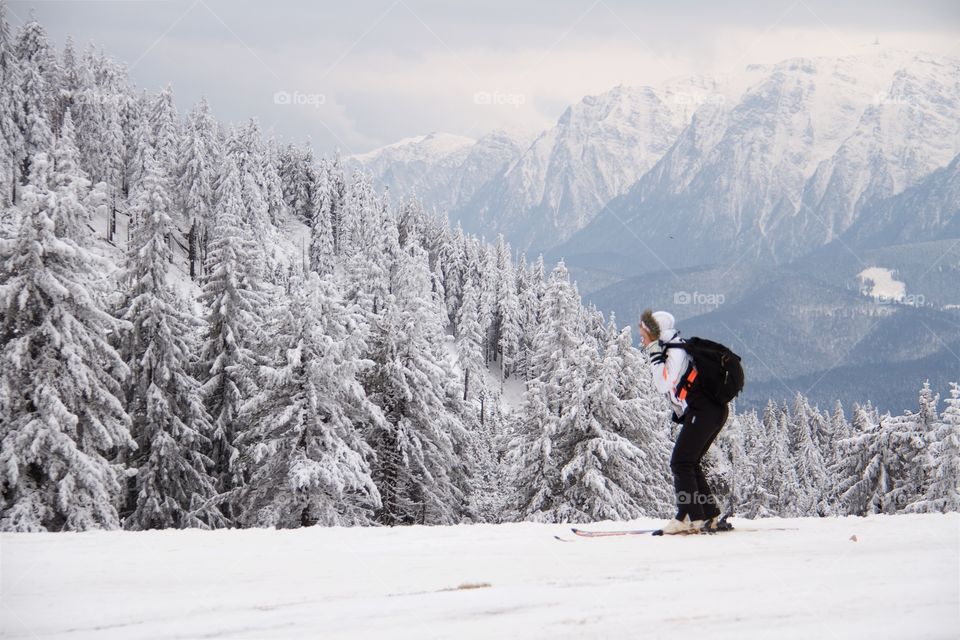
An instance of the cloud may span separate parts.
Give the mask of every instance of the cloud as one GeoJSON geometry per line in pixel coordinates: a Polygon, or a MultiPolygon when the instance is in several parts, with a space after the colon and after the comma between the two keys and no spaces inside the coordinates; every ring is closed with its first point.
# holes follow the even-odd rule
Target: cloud
{"type": "Polygon", "coordinates": [[[608,0],[511,2],[498,0],[477,4],[408,0],[330,4],[289,2],[244,4],[217,0],[158,2],[11,2],[12,22],[25,18],[31,8],[60,44],[70,32],[81,45],[92,39],[114,57],[132,65],[131,74],[137,85],[154,89],[172,81],[181,110],[206,94],[220,120],[240,121],[252,116],[287,140],[311,138],[319,151],[361,152],[406,136],[439,130],[477,137],[495,128],[531,131],[549,127],[570,103],[620,84],[655,85],[673,76],[733,72],[748,63],[768,63],[790,57],[847,54],[869,46],[879,35],[882,45],[960,54],[956,36],[960,13],[948,2],[911,3],[879,2],[835,3],[813,0],[776,4],[756,1],[736,3],[690,2],[673,4],[608,0]],[[322,103],[277,105],[272,97],[279,90],[323,97],[322,103]],[[475,100],[478,92],[497,97],[488,102],[475,100]]]}

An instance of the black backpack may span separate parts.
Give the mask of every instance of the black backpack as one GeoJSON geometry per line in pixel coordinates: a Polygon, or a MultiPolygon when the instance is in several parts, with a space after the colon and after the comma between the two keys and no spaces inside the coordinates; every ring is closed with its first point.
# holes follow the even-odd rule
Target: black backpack
{"type": "Polygon", "coordinates": [[[665,343],[664,348],[683,348],[690,357],[698,373],[691,385],[691,390],[695,389],[711,399],[721,404],[726,404],[735,398],[742,390],[745,383],[745,379],[740,357],[726,346],[704,338],[692,337],[682,342],[665,343]]]}

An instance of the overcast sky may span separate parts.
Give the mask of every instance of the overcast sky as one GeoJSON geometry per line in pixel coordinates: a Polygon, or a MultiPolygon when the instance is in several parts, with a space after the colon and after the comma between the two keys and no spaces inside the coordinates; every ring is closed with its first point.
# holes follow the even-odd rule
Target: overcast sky
{"type": "Polygon", "coordinates": [[[568,104],[620,84],[655,84],[677,75],[733,72],[748,63],[774,62],[785,58],[863,52],[878,36],[882,46],[922,50],[941,55],[960,55],[960,1],[894,1],[778,0],[745,2],[605,0],[564,1],[482,0],[372,0],[239,2],[226,0],[11,0],[7,12],[15,28],[33,11],[59,48],[69,33],[80,48],[91,41],[128,66],[135,85],[153,91],[171,82],[181,111],[206,94],[219,120],[233,123],[253,116],[282,140],[311,140],[319,152],[360,153],[404,137],[441,130],[477,138],[495,128],[531,133],[550,126],[568,104]]]}

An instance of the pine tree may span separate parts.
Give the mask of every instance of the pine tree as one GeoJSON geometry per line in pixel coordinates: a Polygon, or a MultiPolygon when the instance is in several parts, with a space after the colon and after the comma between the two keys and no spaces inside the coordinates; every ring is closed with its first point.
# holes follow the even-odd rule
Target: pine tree
{"type": "Polygon", "coordinates": [[[215,166],[219,157],[215,132],[215,125],[207,102],[204,97],[189,114],[179,150],[179,184],[180,202],[189,228],[188,243],[190,276],[194,279],[199,278],[212,222],[212,212],[214,201],[215,166]]]}
{"type": "Polygon", "coordinates": [[[746,517],[757,516],[755,498],[757,494],[755,488],[762,469],[758,454],[759,448],[757,444],[762,432],[762,425],[755,411],[744,413],[731,413],[731,424],[722,431],[719,438],[720,444],[725,444],[725,452],[730,461],[730,502],[728,510],[746,517]]]}
{"type": "Polygon", "coordinates": [[[829,423],[828,436],[822,444],[821,449],[824,454],[826,468],[829,481],[824,493],[824,503],[827,515],[835,516],[844,514],[844,507],[839,498],[838,488],[840,484],[846,462],[840,444],[844,440],[850,436],[851,428],[846,419],[841,402],[837,400],[829,423]]]}
{"type": "Polygon", "coordinates": [[[926,491],[926,475],[925,462],[928,435],[919,415],[908,411],[901,415],[884,419],[884,426],[889,432],[889,445],[892,450],[891,455],[897,464],[891,466],[893,486],[891,490],[884,498],[886,513],[895,513],[901,511],[924,495],[926,491]]]}
{"type": "Polygon", "coordinates": [[[523,378],[528,380],[536,375],[532,368],[532,361],[534,349],[534,341],[540,326],[545,288],[544,265],[542,254],[530,268],[518,271],[518,292],[521,309],[521,336],[518,363],[523,378]]]}
{"type": "Polygon", "coordinates": [[[671,496],[664,471],[667,467],[667,448],[665,440],[657,431],[648,407],[635,391],[638,378],[625,378],[625,371],[637,372],[628,360],[636,357],[630,344],[630,330],[626,329],[623,334],[610,336],[601,360],[589,343],[584,346],[583,357],[588,367],[584,403],[578,417],[568,421],[568,426],[561,428],[574,440],[570,457],[559,471],[563,490],[562,504],[554,511],[559,521],[588,521],[604,519],[630,519],[645,515],[660,515],[667,509],[671,496]]]}
{"type": "Polygon", "coordinates": [[[187,372],[192,346],[187,339],[200,322],[183,311],[183,304],[168,282],[167,270],[173,256],[168,241],[173,228],[170,212],[173,207],[162,166],[150,155],[147,159],[147,172],[131,207],[133,217],[139,221],[132,233],[125,276],[129,286],[123,306],[123,319],[130,323],[132,329],[124,334],[122,353],[132,373],[127,396],[127,407],[132,420],[132,433],[139,446],[130,463],[137,472],[132,512],[124,522],[127,529],[203,527],[222,526],[223,520],[213,504],[216,495],[215,482],[208,472],[213,463],[202,453],[209,448],[210,417],[203,405],[199,382],[187,372]]]}
{"type": "Polygon", "coordinates": [[[585,337],[579,301],[565,266],[561,261],[553,271],[544,297],[543,322],[534,340],[530,379],[524,395],[523,426],[512,445],[513,453],[511,460],[514,470],[517,493],[514,500],[515,518],[558,523],[571,515],[563,494],[564,490],[561,469],[570,460],[575,440],[567,436],[575,430],[583,430],[585,391],[587,380],[587,355],[583,348],[585,337]]]}
{"type": "Polygon", "coordinates": [[[250,465],[250,482],[243,492],[244,522],[257,526],[295,527],[314,524],[331,525],[369,524],[373,510],[380,507],[380,496],[372,480],[369,462],[372,452],[357,429],[358,424],[385,426],[381,411],[369,401],[358,379],[373,363],[361,357],[366,348],[366,329],[361,314],[345,305],[330,279],[311,274],[305,286],[295,286],[287,306],[282,332],[287,343],[281,366],[260,368],[261,390],[244,407],[245,421],[252,426],[239,439],[250,465]]]}
{"type": "Polygon", "coordinates": [[[264,148],[263,153],[262,173],[263,179],[262,189],[267,208],[268,217],[272,225],[278,229],[283,227],[287,210],[283,194],[283,184],[280,176],[279,157],[275,141],[271,139],[264,148]]]}
{"type": "Polygon", "coordinates": [[[499,270],[499,279],[497,285],[497,298],[498,302],[497,319],[497,342],[496,347],[501,359],[501,367],[502,379],[506,379],[513,375],[518,364],[521,334],[521,312],[516,283],[516,274],[507,254],[504,264],[499,270]]]}
{"type": "Polygon", "coordinates": [[[507,486],[509,479],[505,471],[505,443],[502,437],[508,416],[503,415],[501,410],[502,404],[499,396],[494,396],[484,420],[478,424],[476,420],[471,420],[468,426],[471,441],[470,454],[475,463],[475,468],[470,492],[471,500],[469,511],[476,522],[503,523],[506,506],[507,486]]]}
{"type": "MultiPolygon", "coordinates": [[[[251,272],[251,256],[256,249],[242,227],[240,217],[243,211],[238,171],[234,162],[228,157],[219,188],[205,279],[201,299],[207,311],[206,322],[207,328],[201,356],[204,383],[202,389],[207,408],[213,420],[213,458],[221,493],[243,486],[243,479],[237,461],[238,451],[235,443],[240,429],[238,418],[241,406],[254,390],[252,372],[256,362],[255,347],[258,340],[256,332],[261,323],[258,311],[263,302],[256,277],[251,272]]],[[[227,503],[228,516],[236,516],[227,503]]]]}
{"type": "Polygon", "coordinates": [[[23,25],[16,42],[20,84],[15,117],[19,127],[22,146],[17,155],[19,162],[19,181],[25,185],[32,172],[33,157],[40,153],[49,154],[53,146],[53,126],[51,118],[54,108],[54,88],[56,77],[56,60],[51,50],[45,30],[33,19],[23,25]]]}
{"type": "Polygon", "coordinates": [[[0,93],[0,163],[0,208],[4,208],[15,201],[15,193],[18,177],[18,155],[16,151],[24,147],[23,136],[18,123],[18,117],[22,102],[20,67],[6,14],[6,2],[0,2],[0,85],[3,89],[0,93]]]}
{"type": "Polygon", "coordinates": [[[244,208],[244,214],[241,220],[255,237],[261,238],[266,236],[270,228],[270,214],[265,191],[264,162],[265,153],[258,123],[252,118],[245,126],[232,132],[226,144],[226,152],[233,160],[237,166],[241,198],[244,208]]]}
{"type": "Polygon", "coordinates": [[[0,527],[5,530],[80,530],[117,527],[122,470],[113,460],[120,450],[137,447],[129,434],[129,419],[121,402],[121,383],[129,371],[106,337],[118,329],[117,321],[97,306],[86,288],[107,265],[68,237],[58,235],[52,213],[57,207],[57,194],[48,189],[49,162],[42,152],[33,159],[30,185],[24,190],[21,226],[15,240],[0,240],[0,263],[4,281],[0,285],[2,364],[0,371],[0,488],[3,504],[0,527]]]}
{"type": "Polygon", "coordinates": [[[896,454],[896,433],[901,430],[900,420],[894,420],[888,415],[878,419],[869,406],[865,408],[855,407],[853,435],[840,443],[848,462],[840,488],[840,498],[848,515],[866,515],[872,513],[895,513],[901,505],[897,504],[896,495],[897,483],[902,474],[902,462],[896,454]]]}
{"type": "Polygon", "coordinates": [[[746,512],[751,517],[790,516],[797,514],[797,478],[789,453],[789,414],[786,407],[779,407],[771,400],[766,407],[760,424],[761,432],[748,433],[746,440],[754,446],[747,448],[756,459],[754,469],[757,475],[755,481],[747,484],[754,494],[746,512]]]}
{"type": "Polygon", "coordinates": [[[90,234],[91,213],[88,207],[87,197],[89,193],[90,183],[78,163],[79,153],[75,143],[75,132],[70,110],[67,110],[64,115],[59,137],[53,151],[54,167],[50,187],[56,191],[56,207],[52,215],[59,236],[69,237],[76,242],[82,244],[90,234]]]}
{"type": "Polygon", "coordinates": [[[125,128],[125,147],[127,151],[125,155],[124,186],[123,192],[125,196],[130,196],[136,193],[146,170],[145,165],[146,159],[154,148],[151,123],[149,116],[149,103],[145,94],[137,100],[132,101],[128,108],[127,121],[125,128]]]}
{"type": "Polygon", "coordinates": [[[312,197],[310,219],[311,228],[309,254],[311,270],[322,276],[333,272],[334,264],[334,253],[333,234],[330,209],[331,200],[327,192],[328,186],[326,172],[316,172],[315,181],[311,190],[312,197]]]}
{"type": "Polygon", "coordinates": [[[347,182],[338,152],[335,156],[333,163],[328,167],[327,178],[327,187],[324,193],[324,202],[323,207],[331,226],[334,254],[338,256],[343,255],[346,251],[346,239],[348,232],[347,207],[348,193],[347,182]]]}
{"type": "MultiPolygon", "coordinates": [[[[397,289],[391,281],[399,251],[399,231],[396,218],[388,211],[385,203],[376,198],[368,179],[361,177],[360,181],[350,187],[350,198],[342,215],[340,224],[344,226],[340,242],[345,246],[349,246],[349,254],[343,259],[343,269],[347,283],[346,297],[358,303],[369,313],[376,315],[380,313],[390,292],[397,289]]],[[[418,245],[420,237],[412,235],[406,239],[409,246],[418,245]]]]}
{"type": "Polygon", "coordinates": [[[463,517],[471,468],[465,453],[468,446],[468,435],[464,427],[465,408],[460,397],[462,390],[451,382],[455,374],[445,354],[444,320],[431,300],[428,258],[422,248],[409,239],[398,255],[396,268],[391,271],[391,295],[376,329],[371,351],[376,365],[366,377],[365,388],[387,418],[386,426],[372,428],[367,438],[377,452],[374,477],[382,498],[382,507],[377,514],[378,522],[391,525],[416,523],[447,524],[457,522],[463,517]]]}
{"type": "Polygon", "coordinates": [[[168,84],[156,97],[151,103],[148,115],[150,134],[150,145],[154,152],[154,159],[160,166],[165,175],[176,175],[177,156],[181,143],[181,136],[179,119],[174,102],[172,86],[168,84]]]}
{"type": "MultiPolygon", "coordinates": [[[[929,482],[924,495],[909,507],[909,511],[922,512],[937,512],[960,511],[960,385],[951,382],[950,397],[945,402],[946,406],[940,419],[934,423],[930,435],[930,452],[927,458],[927,467],[929,482]]],[[[921,416],[928,415],[921,410],[921,416]]],[[[925,385],[924,389],[928,390],[929,386],[925,385]]]]}
{"type": "Polygon", "coordinates": [[[464,401],[478,397],[483,398],[485,385],[483,376],[486,368],[483,358],[482,347],[483,338],[479,321],[478,294],[472,283],[468,280],[464,292],[464,302],[459,311],[456,328],[457,332],[456,345],[459,361],[463,371],[464,401]]]}
{"type": "Polygon", "coordinates": [[[124,152],[123,110],[130,99],[122,73],[115,68],[115,64],[97,53],[91,44],[79,65],[75,91],[71,104],[71,110],[77,130],[77,145],[81,153],[81,159],[93,182],[104,182],[110,187],[112,194],[120,193],[123,188],[124,152]]]}
{"type": "Polygon", "coordinates": [[[312,221],[313,212],[316,207],[317,197],[313,192],[314,184],[319,180],[326,181],[327,168],[324,162],[318,170],[314,166],[313,156],[308,145],[302,150],[291,144],[281,150],[279,162],[279,174],[284,201],[291,215],[298,220],[308,224],[312,221]]]}
{"type": "Polygon", "coordinates": [[[799,501],[797,507],[798,515],[805,516],[821,515],[821,503],[824,491],[827,486],[827,470],[817,440],[814,429],[819,419],[819,411],[810,407],[806,399],[797,392],[794,403],[791,427],[796,443],[796,451],[793,457],[794,467],[798,483],[799,501]]]}

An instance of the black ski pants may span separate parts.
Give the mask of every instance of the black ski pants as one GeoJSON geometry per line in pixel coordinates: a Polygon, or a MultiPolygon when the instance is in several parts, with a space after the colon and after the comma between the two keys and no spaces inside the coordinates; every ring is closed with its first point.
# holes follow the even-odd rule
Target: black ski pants
{"type": "Polygon", "coordinates": [[[688,515],[691,521],[704,519],[720,515],[720,510],[704,475],[701,465],[702,459],[726,422],[729,410],[726,404],[719,404],[699,397],[696,406],[689,405],[683,417],[683,425],[677,437],[670,462],[673,475],[678,507],[678,520],[688,515]]]}

